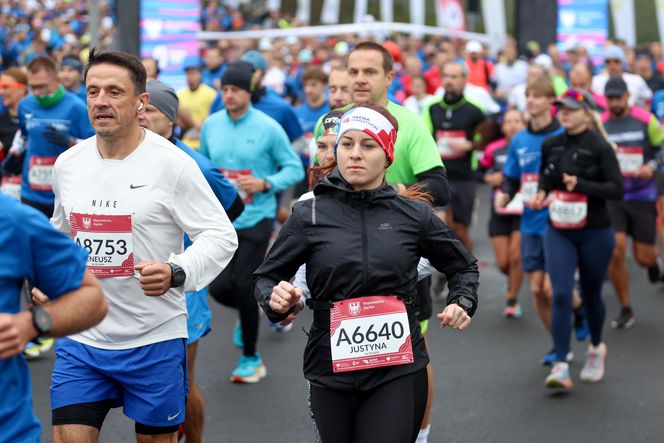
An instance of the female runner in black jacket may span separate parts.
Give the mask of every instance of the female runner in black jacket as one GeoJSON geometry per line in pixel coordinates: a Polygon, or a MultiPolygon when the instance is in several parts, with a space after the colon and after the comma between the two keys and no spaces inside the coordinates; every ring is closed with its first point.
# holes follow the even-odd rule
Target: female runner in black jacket
{"type": "Polygon", "coordinates": [[[413,442],[417,435],[426,404],[428,356],[415,313],[417,266],[420,257],[427,257],[434,267],[447,275],[449,288],[448,305],[438,316],[442,325],[461,330],[468,325],[477,305],[478,271],[475,258],[464,249],[426,203],[401,196],[384,181],[385,170],[393,160],[397,122],[383,107],[361,103],[342,116],[337,138],[337,168],[314,188],[315,198],[297,204],[264,262],[254,273],[254,294],[270,320],[277,323],[302,310],[301,290],[287,283],[302,263],[307,263],[307,282],[312,294],[306,304],[315,311],[304,356],[304,374],[311,384],[312,411],[323,442],[413,442]]]}

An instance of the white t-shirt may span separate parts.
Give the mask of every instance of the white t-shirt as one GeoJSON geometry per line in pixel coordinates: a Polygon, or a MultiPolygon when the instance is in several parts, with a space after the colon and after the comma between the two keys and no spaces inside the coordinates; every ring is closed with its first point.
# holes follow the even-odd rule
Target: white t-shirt
{"type": "Polygon", "coordinates": [[[58,229],[70,235],[89,252],[88,267],[99,279],[109,305],[108,314],[99,325],[69,338],[84,344],[103,349],[128,349],[177,338],[187,338],[185,291],[199,290],[207,286],[229,263],[237,247],[237,235],[225,212],[193,159],[164,138],[146,130],[145,140],[123,160],[102,159],[96,145],[96,136],[86,139],[59,156],[53,169],[53,188],[55,195],[55,207],[52,222],[58,229]],[[144,294],[139,281],[140,273],[133,270],[133,266],[147,260],[176,263],[186,272],[185,287],[168,290],[163,296],[151,297],[144,294]],[[193,241],[193,245],[184,252],[183,239],[185,231],[193,241]]]}
{"type": "MultiPolygon", "coordinates": [[[[630,106],[636,105],[637,106],[645,109],[649,109],[649,103],[652,98],[652,92],[643,78],[638,75],[626,72],[623,72],[622,77],[626,84],[630,95],[629,102],[630,106]]],[[[609,77],[608,73],[604,72],[593,77],[592,82],[592,91],[600,95],[604,95],[604,90],[609,77]]]]}
{"type": "Polygon", "coordinates": [[[510,90],[516,86],[527,81],[527,77],[528,63],[522,60],[516,60],[511,65],[506,63],[499,63],[495,65],[494,78],[496,85],[496,89],[501,90],[510,90]]]}

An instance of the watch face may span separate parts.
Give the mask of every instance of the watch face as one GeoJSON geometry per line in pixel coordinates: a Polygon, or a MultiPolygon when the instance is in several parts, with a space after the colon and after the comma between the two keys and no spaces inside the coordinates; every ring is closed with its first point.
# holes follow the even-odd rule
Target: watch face
{"type": "Polygon", "coordinates": [[[35,309],[33,312],[35,323],[41,333],[46,333],[50,331],[52,323],[51,317],[47,312],[42,309],[35,309]]]}
{"type": "Polygon", "coordinates": [[[464,309],[468,310],[472,309],[473,305],[472,301],[466,298],[466,297],[462,297],[458,299],[458,304],[464,308],[464,309]]]}

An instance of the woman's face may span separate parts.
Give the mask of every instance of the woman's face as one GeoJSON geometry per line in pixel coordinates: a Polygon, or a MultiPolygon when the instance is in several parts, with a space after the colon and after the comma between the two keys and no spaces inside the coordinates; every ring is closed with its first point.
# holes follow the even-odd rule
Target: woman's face
{"type": "Polygon", "coordinates": [[[317,143],[317,154],[318,162],[320,166],[324,167],[330,164],[334,159],[334,146],[336,142],[336,135],[323,135],[318,138],[317,143]]]}
{"type": "Polygon", "coordinates": [[[507,140],[510,140],[514,135],[525,127],[523,119],[519,111],[515,110],[511,110],[505,113],[501,129],[507,140]]]}
{"type": "Polygon", "coordinates": [[[24,98],[26,94],[26,86],[17,86],[17,81],[12,77],[4,74],[0,76],[0,94],[2,94],[2,101],[5,107],[10,108],[18,104],[20,100],[24,98]]]}
{"type": "Polygon", "coordinates": [[[369,135],[359,130],[349,130],[341,137],[337,147],[337,161],[340,173],[343,177],[352,187],[356,191],[376,189],[382,184],[388,162],[385,154],[378,142],[369,135]]]}
{"type": "Polygon", "coordinates": [[[559,117],[561,124],[568,132],[573,134],[581,132],[587,128],[590,121],[590,117],[588,113],[585,109],[578,109],[574,110],[562,105],[559,112],[559,117]]]}

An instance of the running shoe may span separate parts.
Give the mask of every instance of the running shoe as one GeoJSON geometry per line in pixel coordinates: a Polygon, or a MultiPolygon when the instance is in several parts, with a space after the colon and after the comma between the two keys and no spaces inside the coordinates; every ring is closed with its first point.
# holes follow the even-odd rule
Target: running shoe
{"type": "Polygon", "coordinates": [[[241,325],[239,321],[238,320],[235,324],[232,337],[232,341],[234,346],[241,349],[243,348],[243,344],[242,333],[241,325]]]}
{"type": "Polygon", "coordinates": [[[37,338],[38,345],[40,349],[40,353],[44,353],[47,352],[52,349],[55,340],[52,338],[39,338],[38,340],[37,338]]]}
{"type": "MultiPolygon", "coordinates": [[[[542,358],[541,363],[544,366],[552,366],[556,362],[556,358],[555,349],[553,349],[542,358]]],[[[566,361],[567,363],[571,363],[573,361],[574,357],[573,352],[569,351],[566,357],[566,361]]]]}
{"type": "Polygon", "coordinates": [[[657,257],[655,265],[652,266],[647,269],[649,281],[654,284],[664,279],[664,263],[660,257],[657,257]]]}
{"type": "Polygon", "coordinates": [[[508,303],[505,307],[503,311],[503,316],[506,318],[520,318],[522,315],[522,309],[519,303],[514,303],[516,304],[511,305],[508,303]]]}
{"type": "Polygon", "coordinates": [[[574,324],[575,334],[577,341],[585,341],[590,334],[590,332],[585,315],[579,312],[579,309],[574,311],[574,324]]]}
{"type": "Polygon", "coordinates": [[[558,362],[553,365],[552,370],[545,380],[545,385],[547,388],[568,390],[572,388],[573,385],[572,380],[569,374],[569,364],[564,362],[558,362]]]}
{"type": "Polygon", "coordinates": [[[631,307],[623,307],[620,312],[620,313],[611,323],[612,328],[617,329],[623,329],[627,330],[631,328],[635,323],[635,319],[631,307]]]}
{"type": "Polygon", "coordinates": [[[590,345],[586,355],[586,361],[580,373],[580,381],[588,383],[595,383],[600,381],[604,377],[605,369],[605,363],[607,348],[604,343],[600,343],[597,347],[590,345]]]}
{"type": "Polygon", "coordinates": [[[32,341],[29,341],[25,346],[23,351],[23,355],[29,360],[38,358],[40,355],[40,346],[39,344],[32,341]]]}
{"type": "Polygon", "coordinates": [[[257,383],[267,375],[265,367],[259,354],[257,352],[256,355],[250,357],[242,355],[235,370],[232,372],[230,380],[234,383],[257,383]]]}
{"type": "Polygon", "coordinates": [[[291,323],[285,326],[281,325],[278,323],[273,323],[268,320],[268,325],[271,331],[275,333],[286,333],[291,331],[293,327],[293,323],[291,323]]]}

